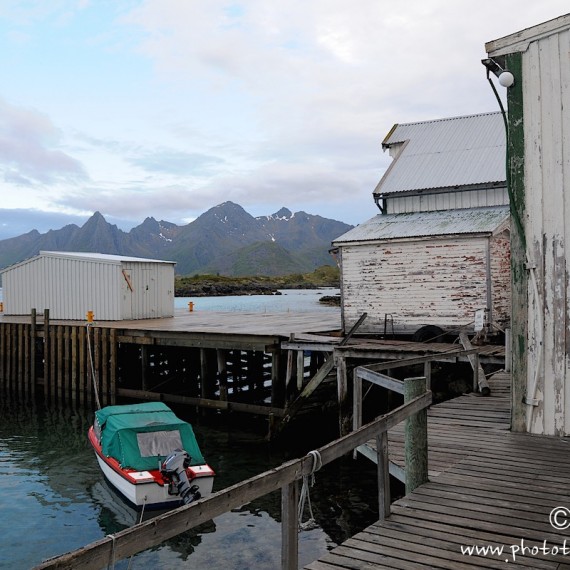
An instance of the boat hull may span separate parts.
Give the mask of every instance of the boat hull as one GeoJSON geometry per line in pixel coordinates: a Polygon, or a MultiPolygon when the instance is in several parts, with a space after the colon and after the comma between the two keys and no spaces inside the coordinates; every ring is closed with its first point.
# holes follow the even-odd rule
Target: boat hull
{"type": "MultiPolygon", "coordinates": [[[[116,460],[106,457],[103,453],[92,428],[90,428],[88,436],[103,474],[112,487],[129,503],[137,509],[145,508],[158,509],[174,508],[183,504],[180,495],[169,494],[169,485],[164,482],[159,470],[137,471],[126,469],[122,469],[116,460]]],[[[200,497],[206,497],[210,495],[213,487],[214,471],[206,464],[188,467],[187,473],[192,486],[196,485],[199,489],[200,497]]]]}

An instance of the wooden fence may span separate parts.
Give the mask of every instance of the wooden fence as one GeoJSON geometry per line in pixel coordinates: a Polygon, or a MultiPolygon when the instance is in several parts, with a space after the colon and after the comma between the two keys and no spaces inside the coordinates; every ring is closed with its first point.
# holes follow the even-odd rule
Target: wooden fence
{"type": "MultiPolygon", "coordinates": [[[[299,499],[299,481],[314,472],[317,456],[321,465],[325,465],[349,453],[372,438],[383,441],[388,430],[403,421],[421,414],[432,403],[431,391],[426,391],[398,408],[351,433],[322,447],[302,458],[293,460],[271,470],[215,493],[210,496],[99,540],[80,549],[51,559],[36,567],[36,570],[81,568],[86,569],[98,569],[108,566],[112,567],[115,562],[157,545],[175,536],[271,492],[281,490],[282,520],[282,570],[298,569],[298,538],[299,524],[297,511],[299,499]]],[[[387,446],[378,446],[379,453],[378,460],[379,510],[382,519],[390,513],[390,501],[387,446]]]]}

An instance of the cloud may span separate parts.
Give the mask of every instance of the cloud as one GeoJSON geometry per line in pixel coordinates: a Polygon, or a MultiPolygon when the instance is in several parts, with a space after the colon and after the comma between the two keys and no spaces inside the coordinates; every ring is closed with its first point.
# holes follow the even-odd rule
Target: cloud
{"type": "Polygon", "coordinates": [[[4,84],[0,95],[26,104],[17,108],[0,99],[0,176],[11,189],[8,208],[27,204],[83,214],[97,211],[137,222],[150,215],[177,223],[231,198],[259,216],[287,206],[357,224],[377,213],[370,194],[391,160],[381,149],[381,141],[394,124],[498,110],[480,61],[485,56],[484,43],[567,12],[564,0],[548,0],[521,8],[518,0],[490,4],[461,0],[410,0],[398,3],[367,0],[349,4],[346,0],[233,0],[136,0],[120,4],[65,0],[20,2],[9,0],[0,7],[0,20],[8,26],[13,42],[32,40],[15,53],[23,59],[12,61],[12,81],[4,84]],[[41,106],[45,114],[32,110],[41,106]]]}
{"type": "Polygon", "coordinates": [[[81,163],[58,148],[61,137],[61,133],[46,116],[34,110],[13,106],[0,98],[0,170],[4,172],[4,180],[25,185],[36,183],[50,184],[63,180],[71,180],[86,179],[87,175],[81,163]]]}
{"type": "Polygon", "coordinates": [[[159,149],[143,151],[136,156],[127,158],[128,162],[145,170],[152,172],[159,172],[178,175],[204,175],[213,171],[214,167],[218,166],[224,163],[223,159],[216,156],[178,151],[170,149],[158,148],[159,149]]]}

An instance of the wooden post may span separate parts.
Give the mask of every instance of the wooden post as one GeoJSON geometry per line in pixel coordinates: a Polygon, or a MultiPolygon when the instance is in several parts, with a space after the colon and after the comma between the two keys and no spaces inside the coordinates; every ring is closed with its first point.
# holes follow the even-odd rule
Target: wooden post
{"type": "Polygon", "coordinates": [[[36,366],[36,346],[37,324],[37,313],[34,307],[31,312],[30,341],[30,395],[33,401],[35,399],[36,391],[35,392],[37,375],[36,366]]]}
{"type": "Polygon", "coordinates": [[[0,393],[5,389],[6,383],[5,367],[7,354],[5,343],[5,338],[6,324],[1,322],[0,327],[0,393]]]}
{"type": "Polygon", "coordinates": [[[57,325],[54,330],[55,342],[52,347],[53,349],[55,368],[55,376],[57,379],[57,387],[55,391],[55,402],[58,403],[63,401],[63,329],[63,325],[57,325]]]}
{"type": "MultiPolygon", "coordinates": [[[[474,371],[474,382],[473,391],[480,391],[483,396],[487,396],[490,395],[490,389],[480,362],[478,353],[468,355],[468,358],[474,371]]],[[[466,333],[462,331],[459,335],[460,340],[465,350],[472,350],[473,347],[466,333]]]]}
{"type": "MultiPolygon", "coordinates": [[[[480,366],[481,368],[479,356],[477,353],[472,356],[473,360],[473,391],[478,393],[479,389],[479,384],[480,366]]],[[[484,373],[483,376],[484,378],[484,373]]]]}
{"type": "Polygon", "coordinates": [[[285,383],[284,375],[281,374],[281,363],[282,361],[280,347],[273,347],[271,353],[272,357],[271,372],[271,403],[272,407],[283,408],[285,403],[285,383]]]}
{"type": "Polygon", "coordinates": [[[298,570],[298,534],[299,524],[298,517],[299,489],[299,483],[297,479],[282,487],[282,498],[281,502],[282,510],[282,570],[298,570]]]}
{"type": "Polygon", "coordinates": [[[511,329],[506,327],[505,332],[505,372],[510,373],[511,369],[512,353],[512,343],[511,345],[512,340],[511,329]]]}
{"type": "Polygon", "coordinates": [[[431,390],[431,378],[432,362],[433,361],[429,360],[424,363],[424,375],[426,379],[426,386],[427,390],[431,390]]]}
{"type": "Polygon", "coordinates": [[[115,406],[116,402],[116,390],[117,368],[117,343],[117,333],[116,329],[111,329],[110,334],[110,352],[109,356],[110,360],[109,364],[110,372],[110,383],[109,387],[110,393],[110,404],[115,406]]]}
{"type": "Polygon", "coordinates": [[[23,349],[24,351],[23,360],[24,396],[26,400],[29,400],[31,392],[30,360],[31,337],[30,334],[31,325],[23,325],[22,332],[23,349]]]}
{"type": "Polygon", "coordinates": [[[81,400],[82,401],[80,386],[78,379],[78,327],[76,326],[71,327],[70,342],[70,373],[71,395],[71,401],[75,404],[81,400]]]}
{"type": "Polygon", "coordinates": [[[85,396],[88,404],[92,404],[94,400],[93,384],[94,380],[92,372],[91,359],[91,354],[93,354],[93,330],[90,324],[84,328],[85,334],[84,338],[85,340],[85,348],[83,352],[83,361],[85,380],[85,396]]]}
{"type": "Polygon", "coordinates": [[[101,381],[101,344],[102,340],[101,335],[101,329],[98,327],[93,327],[92,331],[93,335],[93,348],[94,370],[93,385],[97,388],[100,403],[102,407],[106,406],[107,404],[106,394],[101,381]]]}
{"type": "Polygon", "coordinates": [[[44,399],[47,403],[50,395],[51,385],[51,345],[49,315],[49,309],[44,309],[44,322],[43,326],[44,338],[44,369],[43,373],[44,379],[44,399]]]}
{"type": "Polygon", "coordinates": [[[223,349],[216,349],[217,361],[217,365],[219,386],[220,400],[223,401],[228,401],[227,371],[227,360],[226,351],[223,349]]]}
{"type": "Polygon", "coordinates": [[[261,351],[250,352],[250,364],[249,373],[254,380],[253,385],[253,389],[257,392],[261,393],[264,389],[264,353],[261,351]]]}
{"type": "Polygon", "coordinates": [[[348,407],[349,402],[348,393],[348,382],[347,373],[346,358],[340,355],[336,354],[335,357],[337,372],[337,391],[339,410],[339,434],[341,437],[350,432],[350,421],[348,407]]]}
{"type": "Polygon", "coordinates": [[[141,362],[141,389],[144,391],[149,391],[149,386],[147,369],[148,357],[148,346],[144,344],[140,346],[141,362]]]}
{"type": "MultiPolygon", "coordinates": [[[[289,395],[290,382],[291,383],[294,373],[294,363],[295,365],[294,356],[294,350],[288,350],[287,353],[286,369],[285,382],[286,391],[289,395]]],[[[295,338],[295,334],[291,333],[289,336],[289,342],[293,342],[295,338]]]]}
{"type": "Polygon", "coordinates": [[[62,402],[73,401],[73,394],[71,386],[71,376],[70,372],[71,358],[71,327],[65,325],[63,339],[64,344],[63,351],[63,360],[64,368],[63,397],[62,402]]]}
{"type": "MultiPolygon", "coordinates": [[[[362,426],[362,379],[358,375],[355,368],[353,375],[353,409],[352,428],[354,432],[362,426]]],[[[354,448],[353,454],[353,458],[356,459],[358,454],[357,450],[354,448]]]]}
{"type": "Polygon", "coordinates": [[[18,324],[16,329],[17,331],[17,370],[18,386],[17,393],[20,401],[23,399],[25,394],[24,389],[25,376],[24,375],[24,327],[22,324],[18,324]]]}
{"type": "Polygon", "coordinates": [[[205,399],[208,398],[207,382],[208,372],[208,363],[205,348],[199,348],[200,364],[200,390],[201,398],[205,399]]]}
{"type": "Polygon", "coordinates": [[[12,379],[11,381],[12,373],[11,367],[12,347],[12,341],[11,337],[12,335],[11,324],[6,322],[5,327],[6,331],[5,358],[6,363],[5,374],[5,379],[7,392],[10,393],[12,386],[12,379]]]}
{"type": "MultiPolygon", "coordinates": [[[[206,399],[213,399],[215,392],[215,368],[217,364],[216,359],[216,353],[214,349],[200,348],[200,389],[201,398],[206,399]]],[[[207,411],[204,407],[201,411],[204,415],[207,411]]]]}
{"type": "MultiPolygon", "coordinates": [[[[405,488],[406,494],[411,493],[414,489],[428,481],[428,451],[427,428],[427,409],[424,408],[406,420],[405,425],[405,488]]],[[[426,392],[426,377],[415,377],[404,379],[404,403],[407,403],[426,392]]]]}
{"type": "Polygon", "coordinates": [[[87,330],[85,326],[78,328],[78,354],[77,358],[79,391],[79,401],[82,406],[87,402],[91,402],[89,386],[88,380],[89,376],[88,368],[86,364],[87,356],[86,358],[87,350],[87,330]]]}
{"type": "Polygon", "coordinates": [[[384,520],[390,515],[391,495],[390,490],[389,467],[388,444],[388,433],[385,431],[380,433],[376,436],[377,458],[378,491],[379,503],[379,520],[384,520]]]}
{"type": "Polygon", "coordinates": [[[303,387],[304,376],[305,368],[304,364],[305,358],[304,351],[300,349],[297,353],[297,392],[301,391],[303,387]]]}

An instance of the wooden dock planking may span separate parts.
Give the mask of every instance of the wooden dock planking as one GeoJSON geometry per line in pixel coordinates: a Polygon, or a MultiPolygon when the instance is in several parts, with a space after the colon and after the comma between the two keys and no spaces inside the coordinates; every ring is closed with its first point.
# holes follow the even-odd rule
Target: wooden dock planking
{"type": "MultiPolygon", "coordinates": [[[[484,397],[471,393],[430,407],[428,411],[428,452],[430,476],[436,476],[489,442],[497,434],[493,432],[502,432],[510,429],[510,397],[501,395],[484,397]]],[[[392,429],[388,434],[390,459],[401,469],[405,469],[403,449],[404,443],[404,426],[400,425],[392,429]]],[[[490,382],[491,394],[495,394],[495,388],[504,385],[506,374],[496,374],[490,382]]]]}
{"type": "MultiPolygon", "coordinates": [[[[472,569],[516,567],[538,569],[568,570],[568,556],[539,551],[536,556],[528,552],[513,559],[511,548],[529,547],[556,546],[560,548],[568,537],[565,530],[555,530],[549,523],[549,513],[557,506],[570,507],[570,442],[562,439],[511,433],[508,429],[510,398],[507,373],[491,379],[493,397],[464,396],[431,407],[428,413],[428,428],[430,480],[410,494],[392,504],[391,515],[384,521],[377,522],[306,567],[310,570],[411,568],[472,569]],[[473,555],[462,554],[461,548],[470,545],[503,547],[503,554],[473,555]]],[[[403,468],[403,427],[399,425],[389,431],[390,459],[403,468]]]]}
{"type": "MultiPolygon", "coordinates": [[[[230,334],[249,334],[286,337],[291,333],[317,333],[337,331],[341,328],[340,317],[340,312],[325,311],[319,312],[291,312],[261,313],[228,311],[222,312],[196,310],[192,312],[176,309],[174,317],[165,318],[112,321],[98,321],[96,314],[94,326],[112,329],[139,330],[174,332],[230,334]]],[[[15,316],[0,314],[0,322],[29,322],[30,316],[15,316]]],[[[82,324],[77,321],[61,321],[51,319],[51,324],[82,324]]],[[[37,322],[42,322],[40,317],[37,322]]]]}

